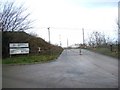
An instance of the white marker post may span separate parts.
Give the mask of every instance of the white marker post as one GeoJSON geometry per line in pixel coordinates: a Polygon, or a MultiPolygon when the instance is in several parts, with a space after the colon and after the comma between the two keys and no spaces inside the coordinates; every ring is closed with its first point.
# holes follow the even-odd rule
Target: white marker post
{"type": "Polygon", "coordinates": [[[79,54],[82,55],[81,52],[81,46],[80,44],[79,54]]]}

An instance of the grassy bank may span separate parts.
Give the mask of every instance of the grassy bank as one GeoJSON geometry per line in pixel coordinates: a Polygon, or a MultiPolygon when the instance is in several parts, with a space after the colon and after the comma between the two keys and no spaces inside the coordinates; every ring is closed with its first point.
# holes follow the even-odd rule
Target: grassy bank
{"type": "Polygon", "coordinates": [[[116,47],[116,50],[110,51],[110,49],[108,48],[103,47],[91,48],[90,47],[86,49],[93,51],[97,53],[103,54],[109,56],[116,58],[118,58],[118,51],[116,47]]]}
{"type": "Polygon", "coordinates": [[[41,63],[46,62],[57,59],[59,57],[60,53],[59,54],[45,55],[31,55],[27,56],[29,55],[25,56],[15,56],[10,58],[6,58],[2,60],[2,64],[28,64],[41,63]]]}
{"type": "Polygon", "coordinates": [[[63,48],[59,46],[51,44],[47,42],[43,39],[39,37],[37,37],[35,36],[22,31],[15,32],[5,31],[6,32],[2,32],[2,58],[3,58],[2,61],[3,64],[25,64],[36,63],[40,63],[50,61],[55,59],[60,55],[63,50],[63,48]],[[10,49],[9,44],[12,43],[29,43],[29,55],[12,55],[11,59],[9,56],[10,51],[9,53],[10,50],[8,49],[10,49]],[[39,46],[40,48],[40,53],[39,50],[39,46]]]}

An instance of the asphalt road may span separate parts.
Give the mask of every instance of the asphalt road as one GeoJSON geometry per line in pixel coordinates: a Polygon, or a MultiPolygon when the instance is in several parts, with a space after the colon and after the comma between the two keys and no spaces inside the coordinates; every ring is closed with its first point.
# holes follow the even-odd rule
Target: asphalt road
{"type": "Polygon", "coordinates": [[[90,51],[84,50],[82,50],[82,55],[79,55],[79,50],[77,49],[74,49],[70,50],[64,50],[63,52],[57,60],[47,63],[42,64],[24,65],[13,65],[15,66],[7,65],[3,65],[3,88],[117,88],[118,86],[118,60],[110,57],[95,53],[90,51]]]}

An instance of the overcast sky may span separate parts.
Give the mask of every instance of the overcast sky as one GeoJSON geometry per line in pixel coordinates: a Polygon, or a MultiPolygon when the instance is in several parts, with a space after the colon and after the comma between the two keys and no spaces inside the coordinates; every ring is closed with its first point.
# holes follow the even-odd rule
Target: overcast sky
{"type": "Polygon", "coordinates": [[[83,43],[82,38],[82,28],[84,28],[85,32],[85,39],[89,38],[88,37],[88,34],[93,31],[99,31],[103,32],[107,35],[114,37],[115,37],[115,31],[117,28],[116,21],[117,23],[118,13],[118,1],[120,0],[15,0],[16,2],[21,3],[21,2],[25,3],[24,6],[28,8],[29,12],[31,12],[31,18],[36,20],[34,24],[35,28],[29,31],[30,32],[34,32],[47,41],[48,41],[48,32],[47,28],[50,27],[51,37],[51,43],[53,44],[57,44],[59,45],[61,40],[62,46],[66,46],[67,44],[67,38],[69,41],[69,45],[76,43],[83,43]]]}

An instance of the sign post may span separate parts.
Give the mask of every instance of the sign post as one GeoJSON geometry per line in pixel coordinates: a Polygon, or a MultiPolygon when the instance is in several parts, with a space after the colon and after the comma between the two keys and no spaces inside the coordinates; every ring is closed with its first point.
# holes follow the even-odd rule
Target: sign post
{"type": "Polygon", "coordinates": [[[10,50],[10,58],[11,56],[11,55],[18,54],[29,54],[29,44],[27,43],[11,43],[9,44],[10,50]]]}

